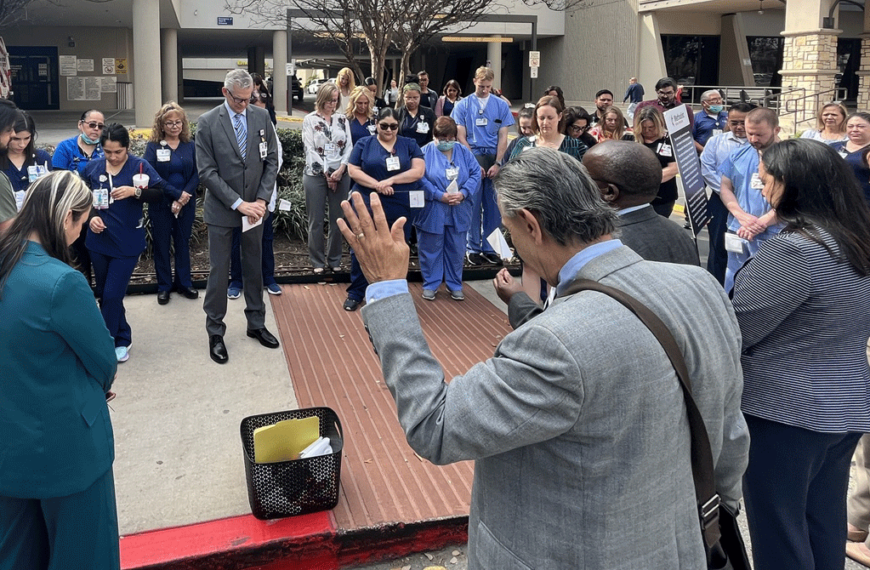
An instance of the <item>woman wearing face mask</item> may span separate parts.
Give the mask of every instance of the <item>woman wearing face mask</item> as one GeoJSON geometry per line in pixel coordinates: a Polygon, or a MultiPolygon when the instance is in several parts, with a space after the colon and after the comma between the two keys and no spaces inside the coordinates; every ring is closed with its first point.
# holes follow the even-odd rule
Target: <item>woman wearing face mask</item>
{"type": "MultiPolygon", "coordinates": [[[[423,186],[419,181],[425,175],[425,165],[422,151],[415,141],[397,134],[399,127],[399,112],[388,107],[379,111],[376,136],[362,138],[353,149],[348,162],[348,172],[354,183],[351,191],[359,192],[368,206],[371,192],[378,192],[387,220],[390,225],[403,215],[409,222],[404,225],[405,239],[409,239],[413,217],[410,205],[410,192],[422,190],[423,186]]],[[[347,298],[342,307],[347,311],[355,311],[363,301],[368,283],[353,252],[351,252],[351,284],[347,291],[347,298]]]]}
{"type": "Polygon", "coordinates": [[[578,160],[582,160],[583,155],[587,149],[586,145],[578,138],[570,137],[562,133],[563,111],[558,97],[552,96],[545,96],[538,101],[532,119],[532,128],[534,135],[523,139],[516,145],[510,158],[517,156],[526,149],[540,146],[554,149],[568,154],[578,160]]]}
{"type": "Polygon", "coordinates": [[[414,139],[421,148],[433,139],[432,130],[436,117],[432,109],[420,106],[421,88],[417,83],[409,83],[403,87],[404,107],[399,109],[399,118],[400,126],[399,135],[405,137],[414,139]]]}
{"type": "Polygon", "coordinates": [[[433,130],[434,140],[422,148],[426,167],[425,206],[414,223],[418,231],[418,250],[423,283],[423,299],[434,301],[437,291],[444,280],[451,298],[457,301],[465,300],[462,290],[462,274],[465,252],[466,236],[471,224],[472,213],[470,197],[478,190],[482,171],[471,151],[462,144],[456,144],[457,128],[455,121],[451,117],[443,116],[436,120],[433,130]]]}
{"type": "Polygon", "coordinates": [[[132,343],[131,329],[126,320],[123,301],[131,275],[146,244],[142,203],[163,201],[166,183],[146,160],[128,154],[129,132],[120,124],[109,124],[103,131],[100,141],[106,156],[89,163],[83,177],[93,191],[96,212],[89,221],[86,243],[93,261],[97,296],[100,300],[100,309],[107,327],[114,340],[117,362],[125,362],[129,357],[128,352],[132,343]],[[147,188],[142,189],[134,187],[134,176],[141,173],[148,176],[147,188]]]}
{"type": "MultiPolygon", "coordinates": [[[[89,162],[103,157],[103,152],[99,142],[104,126],[104,116],[99,110],[91,109],[83,113],[78,124],[79,133],[73,137],[65,140],[58,144],[52,157],[52,165],[54,170],[70,170],[82,175],[89,162]]],[[[88,250],[85,245],[86,225],[80,237],[73,242],[72,247],[75,260],[86,278],[91,282],[91,262],[88,250]]]]}
{"type": "Polygon", "coordinates": [[[51,157],[46,151],[33,147],[37,134],[33,118],[24,111],[18,111],[11,138],[7,146],[7,153],[0,157],[0,168],[10,179],[19,207],[23,204],[24,194],[30,184],[43,175],[52,170],[51,157]]]}
{"type": "Polygon", "coordinates": [[[455,105],[461,98],[461,89],[458,82],[456,80],[450,79],[446,84],[443,90],[443,95],[439,97],[434,110],[437,117],[446,116],[450,116],[455,105]]]}

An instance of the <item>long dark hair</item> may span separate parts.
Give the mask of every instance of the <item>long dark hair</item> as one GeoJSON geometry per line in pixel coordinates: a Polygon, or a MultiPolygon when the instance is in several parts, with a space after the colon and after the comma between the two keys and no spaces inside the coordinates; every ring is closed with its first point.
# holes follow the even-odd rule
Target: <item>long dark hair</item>
{"type": "MultiPolygon", "coordinates": [[[[34,119],[30,115],[23,111],[18,111],[13,127],[13,136],[18,133],[27,132],[31,133],[31,139],[27,146],[23,152],[25,159],[23,169],[35,163],[34,151],[37,134],[34,119]]],[[[8,149],[0,157],[0,168],[5,169],[10,166],[10,161],[8,157],[8,149]]]]}
{"type": "Polygon", "coordinates": [[[76,222],[89,213],[92,205],[92,195],[86,184],[76,173],[66,170],[58,170],[40,178],[29,187],[22,209],[6,232],[0,236],[0,296],[11,272],[20,259],[27,245],[28,237],[35,232],[43,249],[52,257],[69,264],[71,260],[64,227],[67,213],[72,211],[72,221],[76,222]]]}
{"type": "Polygon", "coordinates": [[[829,145],[808,139],[788,139],[772,146],[763,154],[762,161],[768,174],[783,185],[783,191],[777,203],[773,204],[778,218],[787,223],[783,231],[796,232],[821,245],[830,251],[817,230],[822,229],[830,234],[839,247],[841,260],[847,262],[862,276],[870,276],[870,209],[853,173],[848,165],[829,145]]]}

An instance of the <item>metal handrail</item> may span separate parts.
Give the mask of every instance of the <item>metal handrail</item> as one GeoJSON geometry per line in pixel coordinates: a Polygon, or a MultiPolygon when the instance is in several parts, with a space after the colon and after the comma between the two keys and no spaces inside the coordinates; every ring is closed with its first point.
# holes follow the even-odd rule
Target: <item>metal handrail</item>
{"type": "Polygon", "coordinates": [[[697,85],[683,85],[683,101],[692,105],[696,91],[718,90],[722,94],[724,101],[729,102],[739,101],[746,102],[756,102],[762,105],[764,100],[776,96],[783,87],[747,86],[697,85]]]}
{"type": "Polygon", "coordinates": [[[803,96],[787,100],[785,103],[785,110],[783,114],[789,114],[793,115],[794,124],[796,128],[799,125],[817,120],[816,113],[819,108],[822,104],[834,101],[841,101],[845,99],[848,92],[847,88],[836,87],[831,89],[807,94],[804,88],[793,90],[784,94],[800,91],[804,92],[803,96]],[[806,101],[811,99],[815,103],[812,117],[797,120],[798,113],[806,114],[807,108],[806,101]]]}

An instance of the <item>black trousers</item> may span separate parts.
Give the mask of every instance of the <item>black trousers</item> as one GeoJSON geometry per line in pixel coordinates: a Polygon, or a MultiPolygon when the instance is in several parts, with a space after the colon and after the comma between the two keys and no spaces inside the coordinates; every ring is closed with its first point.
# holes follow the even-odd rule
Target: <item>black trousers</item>
{"type": "Polygon", "coordinates": [[[724,286],[725,273],[727,265],[727,253],[725,249],[725,240],[724,236],[727,230],[727,224],[729,212],[722,202],[718,193],[713,192],[708,202],[708,211],[711,217],[707,227],[709,235],[709,251],[707,265],[708,271],[724,286]]]}

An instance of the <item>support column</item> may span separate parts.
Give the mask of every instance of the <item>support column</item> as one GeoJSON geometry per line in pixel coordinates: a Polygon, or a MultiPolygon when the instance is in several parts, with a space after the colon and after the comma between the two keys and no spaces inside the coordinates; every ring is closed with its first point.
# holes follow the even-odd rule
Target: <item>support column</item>
{"type": "Polygon", "coordinates": [[[863,32],[861,36],[860,66],[856,74],[859,78],[859,85],[857,99],[857,109],[867,109],[870,104],[870,10],[865,8],[864,15],[863,32]]]}
{"type": "MultiPolygon", "coordinates": [[[[490,68],[493,72],[494,76],[493,82],[493,86],[501,89],[502,71],[502,44],[499,42],[491,42],[487,44],[487,59],[490,63],[490,68]]],[[[502,35],[494,35],[491,37],[500,39],[502,35]]]]}
{"type": "Polygon", "coordinates": [[[668,76],[665,63],[661,37],[655,12],[645,12],[641,14],[638,47],[638,71],[636,75],[639,83],[645,86],[647,97],[654,98],[654,92],[653,87],[659,79],[668,76]]]}
{"type": "Polygon", "coordinates": [[[264,77],[265,77],[265,49],[261,46],[252,46],[247,49],[247,71],[250,73],[257,73],[264,77]]]}
{"type": "Polygon", "coordinates": [[[161,59],[159,3],[152,0],[133,0],[133,80],[135,115],[135,124],[140,127],[151,126],[155,112],[162,106],[161,95],[161,59]]]}
{"type": "Polygon", "coordinates": [[[162,96],[163,102],[174,101],[179,102],[179,76],[177,40],[177,30],[173,28],[161,29],[161,49],[162,71],[162,96]]]}
{"type": "Polygon", "coordinates": [[[289,102],[292,97],[292,93],[288,93],[288,77],[286,73],[286,69],[288,48],[288,38],[287,31],[283,30],[277,30],[273,32],[273,45],[272,49],[273,57],[273,72],[272,76],[273,102],[275,106],[276,113],[288,113],[293,104],[289,102]]]}

